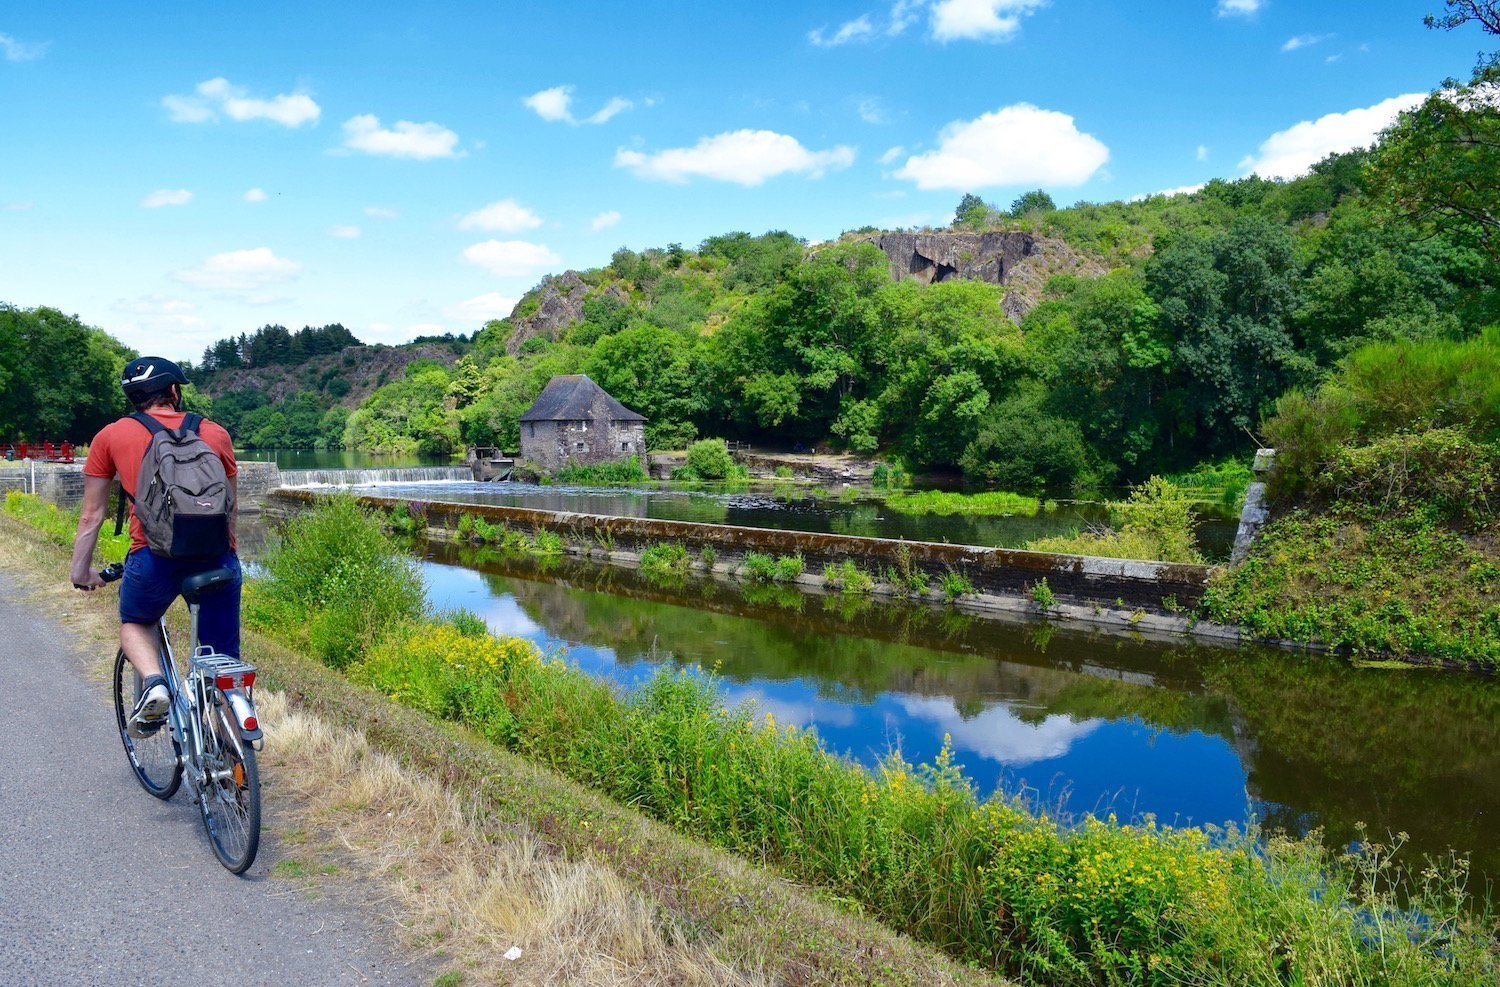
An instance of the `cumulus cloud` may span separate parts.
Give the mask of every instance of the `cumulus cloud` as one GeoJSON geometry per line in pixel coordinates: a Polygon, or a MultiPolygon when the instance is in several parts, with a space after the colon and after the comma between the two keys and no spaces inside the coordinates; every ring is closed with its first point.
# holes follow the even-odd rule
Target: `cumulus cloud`
{"type": "Polygon", "coordinates": [[[41,59],[52,42],[25,42],[8,34],[0,33],[0,53],[3,53],[5,60],[12,62],[18,62],[41,59]]]}
{"type": "Polygon", "coordinates": [[[297,127],[318,121],[322,108],[304,92],[277,95],[268,99],[251,97],[244,87],[233,85],[226,78],[218,77],[198,84],[193,95],[168,95],[161,101],[175,122],[199,123],[219,120],[221,114],[237,122],[264,119],[288,127],[297,127]]]}
{"type": "Polygon", "coordinates": [[[683,184],[694,178],[705,178],[757,187],[769,178],[788,173],[800,173],[814,178],[821,177],[826,171],[847,168],[855,159],[855,150],[847,145],[820,151],[809,150],[793,137],[771,131],[746,129],[705,137],[692,147],[668,149],[651,154],[624,148],[617,150],[614,166],[628,168],[639,178],[683,184]]]}
{"type": "Polygon", "coordinates": [[[1069,752],[1073,744],[1095,732],[1105,721],[1101,719],[1074,720],[1066,715],[1048,715],[1039,723],[1025,722],[1007,705],[996,705],[975,715],[966,715],[957,709],[951,698],[903,696],[897,700],[907,715],[934,723],[946,732],[957,750],[971,752],[1004,765],[1018,767],[1063,756],[1069,752]]]}
{"type": "Polygon", "coordinates": [[[483,323],[493,319],[505,318],[512,312],[519,299],[503,295],[498,292],[488,292],[467,300],[448,306],[444,310],[444,314],[452,318],[462,320],[468,323],[483,323]]]}
{"type": "Polygon", "coordinates": [[[139,203],[140,207],[151,209],[169,206],[180,206],[188,204],[193,199],[193,193],[186,189],[160,189],[147,194],[139,203]]]}
{"type": "Polygon", "coordinates": [[[277,256],[268,246],[214,254],[198,266],[174,272],[173,277],[180,282],[196,287],[216,290],[244,292],[291,280],[300,275],[302,264],[277,256]]]}
{"type": "Polygon", "coordinates": [[[1264,5],[1264,0],[1219,0],[1217,8],[1218,17],[1241,16],[1245,17],[1254,16],[1264,5]]]}
{"type": "Polygon", "coordinates": [[[362,233],[361,227],[354,225],[335,225],[330,227],[328,231],[329,235],[336,238],[347,239],[359,238],[362,233]]]}
{"type": "Polygon", "coordinates": [[[397,218],[397,212],[393,209],[385,207],[373,206],[367,206],[362,210],[367,216],[377,219],[388,220],[397,218]]]}
{"type": "MultiPolygon", "coordinates": [[[[571,108],[573,85],[561,85],[540,91],[524,98],[522,102],[542,119],[549,122],[561,122],[576,126],[582,124],[598,125],[606,122],[622,112],[632,109],[635,105],[631,100],[618,96],[613,97],[594,113],[580,120],[574,116],[571,108]]],[[[647,100],[647,106],[655,101],[647,100]]]]}
{"type": "Polygon", "coordinates": [[[252,203],[264,202],[268,197],[266,192],[262,188],[254,187],[247,190],[243,196],[244,201],[252,203]]]}
{"type": "Polygon", "coordinates": [[[542,226],[543,221],[536,213],[518,203],[511,197],[484,206],[463,216],[458,223],[458,229],[513,233],[542,226]]]}
{"type": "Polygon", "coordinates": [[[1371,144],[1380,132],[1394,122],[1399,113],[1419,105],[1426,97],[1426,93],[1410,93],[1389,98],[1370,107],[1328,114],[1314,120],[1302,121],[1287,129],[1273,134],[1261,144],[1257,154],[1245,157],[1239,165],[1248,174],[1254,173],[1266,178],[1293,178],[1307,173],[1314,164],[1331,153],[1342,152],[1371,144]]]}
{"type": "Polygon", "coordinates": [[[200,314],[197,306],[185,300],[159,295],[149,295],[130,299],[117,299],[112,306],[114,310],[125,315],[132,324],[121,335],[139,335],[160,338],[163,334],[178,337],[195,338],[210,325],[200,314]]]}
{"type": "Polygon", "coordinates": [[[523,241],[499,241],[493,239],[470,245],[464,249],[463,256],[465,260],[498,276],[520,276],[534,273],[560,264],[562,258],[545,245],[523,241]]]}
{"type": "Polygon", "coordinates": [[[1045,4],[1046,0],[938,0],[931,9],[931,31],[934,39],[945,42],[957,40],[978,40],[996,42],[1011,40],[1020,29],[1022,17],[1030,14],[1045,4]]]}
{"type": "Polygon", "coordinates": [[[351,118],[343,123],[344,147],[367,154],[420,160],[457,157],[458,134],[434,122],[419,123],[398,120],[391,128],[383,128],[375,115],[363,114],[351,118]]]}
{"type": "Polygon", "coordinates": [[[592,231],[597,232],[618,224],[622,218],[621,212],[610,210],[597,214],[591,222],[591,227],[592,231]]]}
{"type": "Polygon", "coordinates": [[[1072,116],[1020,102],[971,120],[951,123],[941,131],[938,149],[911,156],[894,176],[915,182],[922,190],[944,189],[971,190],[987,187],[1044,183],[1053,187],[1083,184],[1107,162],[1110,150],[1094,136],[1079,131],[1072,116]]]}
{"type": "Polygon", "coordinates": [[[808,39],[811,44],[820,47],[835,47],[853,42],[870,40],[876,33],[869,15],[863,15],[842,25],[830,35],[825,28],[818,28],[809,32],[808,39]]]}
{"type": "Polygon", "coordinates": [[[1295,36],[1287,40],[1281,47],[1282,52],[1291,52],[1303,48],[1312,46],[1334,37],[1330,34],[1316,35],[1308,34],[1295,36]]]}

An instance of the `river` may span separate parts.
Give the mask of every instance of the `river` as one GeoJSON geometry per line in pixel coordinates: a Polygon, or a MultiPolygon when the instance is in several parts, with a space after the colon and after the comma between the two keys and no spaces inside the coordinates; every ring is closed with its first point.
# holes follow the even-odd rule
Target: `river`
{"type": "Polygon", "coordinates": [[[896,746],[910,762],[931,761],[947,738],[982,795],[999,790],[1056,813],[1114,812],[1124,820],[1149,815],[1164,823],[1242,825],[1252,820],[1301,834],[1321,826],[1334,846],[1354,840],[1363,821],[1373,836],[1406,831],[1410,853],[1472,852],[1478,872],[1500,876],[1500,685],[1490,680],[1423,670],[1357,669],[1335,659],[1266,648],[1229,648],[1062,629],[1044,622],[1005,622],[869,599],[808,596],[789,589],[690,581],[679,587],[655,585],[637,573],[565,560],[546,567],[480,550],[429,544],[423,568],[436,607],[463,607],[481,615],[495,633],[521,635],[628,690],[670,659],[717,670],[732,701],[750,701],[782,722],[814,727],[830,748],[870,765],[896,746]]]}

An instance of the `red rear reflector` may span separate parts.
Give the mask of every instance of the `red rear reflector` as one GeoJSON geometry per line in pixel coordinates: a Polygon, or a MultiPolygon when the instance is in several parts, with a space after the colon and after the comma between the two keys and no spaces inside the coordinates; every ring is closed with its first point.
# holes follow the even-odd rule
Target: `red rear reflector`
{"type": "Polygon", "coordinates": [[[248,688],[252,686],[255,680],[255,671],[251,671],[243,673],[230,675],[219,675],[215,677],[215,684],[220,690],[227,691],[237,688],[248,688]]]}
{"type": "Polygon", "coordinates": [[[245,718],[243,729],[252,731],[258,729],[258,719],[254,716],[250,716],[245,718]]]}

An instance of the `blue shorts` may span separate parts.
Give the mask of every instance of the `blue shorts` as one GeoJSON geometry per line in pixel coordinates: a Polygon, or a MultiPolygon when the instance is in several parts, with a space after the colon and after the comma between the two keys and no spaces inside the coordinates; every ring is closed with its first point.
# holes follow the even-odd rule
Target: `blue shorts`
{"type": "Polygon", "coordinates": [[[189,576],[220,567],[233,570],[236,578],[231,582],[200,594],[199,632],[200,644],[210,645],[220,653],[239,658],[240,627],[241,567],[235,551],[231,551],[215,561],[187,561],[163,558],[155,555],[146,547],[128,553],[119,594],[119,610],[122,623],[154,625],[179,595],[182,581],[189,576]]]}

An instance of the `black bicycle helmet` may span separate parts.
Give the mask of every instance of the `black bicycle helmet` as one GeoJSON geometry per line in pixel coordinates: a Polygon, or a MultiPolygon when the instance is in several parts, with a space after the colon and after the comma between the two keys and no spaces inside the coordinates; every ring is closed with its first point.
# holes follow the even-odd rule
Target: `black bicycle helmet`
{"type": "Polygon", "coordinates": [[[146,356],[128,362],[122,374],[122,388],[127,398],[134,402],[146,397],[163,391],[173,384],[183,385],[189,382],[178,364],[163,358],[146,356]]]}

